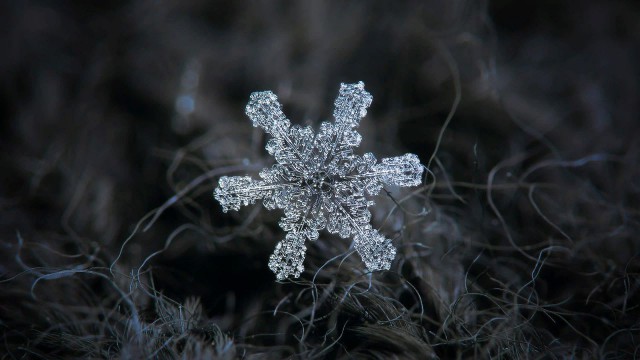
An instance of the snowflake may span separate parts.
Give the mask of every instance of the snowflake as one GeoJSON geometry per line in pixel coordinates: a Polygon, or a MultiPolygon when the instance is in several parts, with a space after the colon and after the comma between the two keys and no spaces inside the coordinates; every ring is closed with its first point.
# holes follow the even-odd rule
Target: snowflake
{"type": "Polygon", "coordinates": [[[353,237],[355,247],[369,271],[388,270],[396,252],[391,242],[369,224],[371,216],[368,207],[376,204],[366,199],[366,195],[377,195],[384,183],[400,186],[415,186],[421,183],[423,168],[417,156],[409,153],[398,157],[384,158],[378,163],[374,155],[368,152],[362,156],[354,154],[353,149],[360,144],[362,137],[355,129],[371,104],[372,96],[364,90],[363,81],[355,84],[341,84],[334,111],[335,122],[322,122],[316,135],[310,127],[292,126],[282,111],[276,95],[269,91],[252,93],[245,112],[256,127],[260,127],[273,137],[266,143],[266,150],[275,157],[276,163],[270,168],[262,170],[259,174],[260,181],[247,176],[221,177],[214,193],[215,199],[220,202],[224,211],[239,210],[240,206],[252,204],[261,199],[267,209],[283,209],[285,215],[278,224],[287,232],[285,239],[279,242],[270,258],[268,266],[276,275],[277,279],[282,280],[291,275],[297,278],[302,273],[306,249],[305,240],[318,240],[320,230],[325,229],[344,238],[353,237]]]}

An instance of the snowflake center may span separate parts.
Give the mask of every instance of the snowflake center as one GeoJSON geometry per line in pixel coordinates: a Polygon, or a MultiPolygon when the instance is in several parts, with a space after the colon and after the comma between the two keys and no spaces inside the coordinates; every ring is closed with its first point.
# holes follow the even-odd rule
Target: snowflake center
{"type": "Polygon", "coordinates": [[[326,171],[319,171],[314,173],[305,180],[306,185],[310,187],[313,190],[317,192],[324,192],[322,193],[328,192],[332,189],[334,181],[334,177],[327,175],[326,171]]]}

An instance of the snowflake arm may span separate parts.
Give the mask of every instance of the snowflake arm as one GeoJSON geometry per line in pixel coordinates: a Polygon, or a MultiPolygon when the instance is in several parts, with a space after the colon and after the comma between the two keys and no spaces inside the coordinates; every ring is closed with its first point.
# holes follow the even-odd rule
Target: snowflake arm
{"type": "Polygon", "coordinates": [[[335,101],[334,106],[335,106],[333,115],[337,125],[349,128],[353,128],[358,126],[360,121],[367,113],[367,108],[372,104],[372,98],[371,94],[364,90],[364,83],[361,81],[355,84],[341,84],[338,97],[335,101]]]}
{"type": "Polygon", "coordinates": [[[359,173],[352,176],[351,179],[363,181],[367,192],[372,195],[376,195],[382,187],[383,184],[399,186],[400,187],[408,187],[420,185],[422,181],[423,170],[423,166],[416,155],[409,153],[397,157],[383,158],[380,163],[377,163],[373,154],[368,153],[363,156],[359,166],[359,173]]]}
{"type": "Polygon", "coordinates": [[[374,229],[368,228],[355,235],[354,240],[355,249],[363,260],[368,270],[371,271],[387,270],[390,268],[391,262],[395,257],[396,251],[390,240],[386,238],[374,229]]]}
{"type": "Polygon", "coordinates": [[[322,123],[316,142],[316,147],[323,150],[322,157],[319,159],[322,164],[328,160],[333,160],[333,162],[345,162],[349,161],[353,153],[353,148],[359,146],[362,136],[354,129],[358,126],[361,120],[367,114],[367,108],[372,104],[372,98],[371,94],[364,90],[364,82],[359,82],[355,84],[346,84],[342,83],[339,90],[339,94],[335,101],[333,116],[335,120],[334,125],[327,122],[322,123]]]}
{"type": "Polygon", "coordinates": [[[266,144],[266,150],[275,157],[276,161],[281,164],[289,164],[296,170],[300,171],[299,162],[307,160],[312,145],[314,134],[310,127],[290,126],[290,122],[286,117],[282,111],[282,106],[278,101],[277,96],[269,91],[251,93],[249,104],[246,107],[246,113],[255,127],[260,127],[273,137],[266,144]]]}
{"type": "Polygon", "coordinates": [[[306,252],[305,240],[303,236],[294,232],[289,232],[284,240],[279,242],[269,260],[268,267],[275,273],[278,280],[283,280],[292,275],[297,279],[304,269],[303,263],[306,252]]]}
{"type": "Polygon", "coordinates": [[[230,177],[224,176],[220,178],[218,186],[214,192],[214,197],[222,206],[224,212],[231,210],[239,210],[240,207],[255,203],[258,200],[270,196],[278,186],[269,184],[263,181],[257,181],[248,176],[236,176],[230,177]]]}
{"type": "Polygon", "coordinates": [[[420,185],[422,181],[423,167],[418,158],[415,154],[408,153],[402,156],[386,158],[383,158],[379,164],[374,165],[371,173],[363,175],[379,177],[381,181],[387,184],[403,187],[408,187],[420,185]]]}
{"type": "Polygon", "coordinates": [[[254,127],[260,127],[266,132],[276,138],[281,138],[285,137],[290,127],[290,122],[283,113],[281,105],[278,101],[277,97],[272,91],[265,91],[261,92],[255,92],[251,94],[249,102],[246,107],[246,113],[252,122],[254,127]]]}
{"type": "Polygon", "coordinates": [[[296,182],[277,182],[284,174],[284,169],[276,164],[270,169],[264,169],[259,173],[263,180],[255,180],[248,176],[224,176],[220,178],[218,185],[214,192],[214,197],[222,206],[224,212],[231,210],[238,210],[242,206],[253,204],[258,200],[263,199],[263,204],[267,209],[284,208],[288,208],[293,201],[298,201],[302,195],[299,187],[295,186],[296,182]]]}

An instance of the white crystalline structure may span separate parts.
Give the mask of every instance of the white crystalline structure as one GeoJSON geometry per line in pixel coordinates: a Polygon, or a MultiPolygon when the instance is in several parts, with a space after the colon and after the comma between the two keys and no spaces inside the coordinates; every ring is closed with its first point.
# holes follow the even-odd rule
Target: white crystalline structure
{"type": "Polygon", "coordinates": [[[276,162],[271,168],[263,169],[259,174],[259,181],[247,176],[221,177],[214,193],[215,199],[221,203],[224,212],[237,209],[244,205],[252,204],[261,199],[267,209],[284,209],[284,216],[278,224],[287,232],[285,239],[279,242],[270,258],[269,267],[276,275],[277,279],[282,280],[291,275],[297,278],[302,273],[306,249],[305,240],[318,240],[320,230],[325,229],[344,238],[353,237],[355,248],[365,263],[369,271],[388,270],[397,252],[389,240],[371,227],[368,207],[375,204],[366,197],[378,194],[384,183],[400,186],[418,186],[421,182],[423,168],[417,156],[409,153],[399,157],[383,158],[379,163],[373,154],[367,153],[361,156],[353,153],[353,149],[360,144],[361,136],[355,129],[365,114],[372,101],[372,96],[364,90],[363,81],[355,84],[342,84],[335,102],[334,122],[323,122],[316,134],[310,127],[292,126],[282,111],[276,95],[269,91],[252,93],[245,112],[256,127],[260,127],[273,137],[266,143],[266,150],[275,157],[276,162]]]}

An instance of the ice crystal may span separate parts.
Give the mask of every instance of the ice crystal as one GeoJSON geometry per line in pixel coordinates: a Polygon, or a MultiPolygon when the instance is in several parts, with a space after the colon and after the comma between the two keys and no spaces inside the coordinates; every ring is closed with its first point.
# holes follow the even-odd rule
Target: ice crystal
{"type": "Polygon", "coordinates": [[[409,153],[399,157],[383,158],[379,163],[371,152],[361,156],[354,154],[353,149],[359,145],[362,137],[355,129],[365,114],[372,101],[372,96],[364,90],[363,81],[355,84],[341,84],[333,115],[336,122],[322,122],[316,135],[310,127],[292,126],[283,113],[276,96],[270,91],[252,93],[245,112],[256,127],[260,127],[273,137],[266,143],[266,149],[277,161],[271,168],[264,169],[259,173],[260,181],[247,176],[221,177],[214,193],[215,199],[221,203],[224,212],[237,209],[244,205],[252,204],[261,199],[267,209],[284,209],[284,216],[278,224],[287,232],[285,239],[278,243],[268,265],[280,281],[290,276],[298,277],[304,269],[303,265],[306,249],[305,240],[318,240],[320,230],[325,229],[344,238],[353,236],[355,248],[370,271],[388,270],[396,252],[391,242],[369,224],[371,216],[368,207],[375,204],[365,196],[378,194],[384,184],[403,186],[415,186],[421,183],[423,168],[417,156],[409,153]]]}

